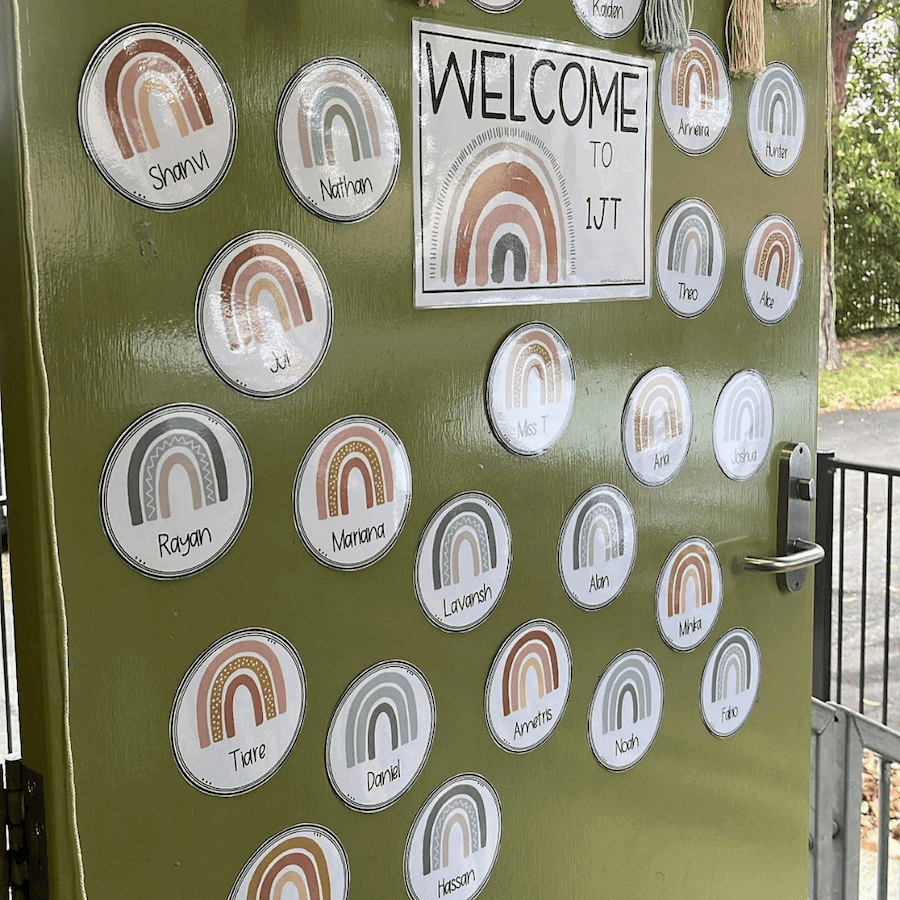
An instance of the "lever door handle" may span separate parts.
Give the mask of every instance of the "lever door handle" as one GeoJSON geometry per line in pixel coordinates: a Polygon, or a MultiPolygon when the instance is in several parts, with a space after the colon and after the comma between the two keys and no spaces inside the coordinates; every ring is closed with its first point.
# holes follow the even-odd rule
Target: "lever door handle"
{"type": "Polygon", "coordinates": [[[744,557],[744,568],[748,570],[773,573],[785,573],[815,565],[825,557],[825,549],[817,543],[802,539],[798,539],[791,542],[790,547],[791,552],[787,555],[774,557],[744,557]]]}

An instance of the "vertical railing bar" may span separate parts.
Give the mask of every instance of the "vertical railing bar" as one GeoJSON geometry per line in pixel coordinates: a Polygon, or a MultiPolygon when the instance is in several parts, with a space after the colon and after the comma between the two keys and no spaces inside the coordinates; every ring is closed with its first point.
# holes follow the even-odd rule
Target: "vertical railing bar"
{"type": "Polygon", "coordinates": [[[882,723],[887,725],[888,703],[890,628],[890,602],[891,568],[892,525],[893,491],[893,476],[887,475],[886,535],[885,548],[886,565],[885,570],[885,619],[884,652],[883,688],[882,703],[882,723]]]}
{"type": "Polygon", "coordinates": [[[891,761],[884,757],[880,757],[878,816],[877,871],[877,900],[887,900],[888,875],[890,799],[891,773],[891,761]]]}
{"type": "Polygon", "coordinates": [[[812,683],[812,695],[825,703],[831,698],[833,591],[834,476],[835,470],[833,463],[834,451],[820,449],[817,453],[816,478],[817,482],[815,524],[815,542],[827,549],[824,559],[814,568],[813,674],[812,683]]]}
{"type": "Polygon", "coordinates": [[[859,695],[858,712],[864,714],[865,673],[866,639],[867,587],[868,528],[869,482],[869,474],[866,470],[863,474],[863,509],[861,559],[861,596],[860,619],[860,654],[859,677],[859,695]]]}
{"type": "Polygon", "coordinates": [[[842,662],[843,656],[843,643],[844,593],[845,507],[846,469],[841,469],[840,499],[839,510],[840,508],[839,547],[838,586],[838,631],[836,696],[838,704],[842,702],[842,692],[843,670],[842,662]]]}
{"type": "Polygon", "coordinates": [[[9,664],[10,648],[10,637],[7,626],[6,605],[7,601],[6,592],[6,568],[8,563],[0,547],[0,651],[2,651],[2,667],[5,702],[5,709],[6,751],[3,758],[9,759],[14,753],[12,718],[13,699],[11,689],[9,664]]]}

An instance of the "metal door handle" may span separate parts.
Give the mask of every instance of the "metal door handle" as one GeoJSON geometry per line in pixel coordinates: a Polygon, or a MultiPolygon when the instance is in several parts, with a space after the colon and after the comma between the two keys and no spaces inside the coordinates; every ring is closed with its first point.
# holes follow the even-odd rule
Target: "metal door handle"
{"type": "Polygon", "coordinates": [[[791,552],[787,555],[774,557],[744,557],[744,568],[748,570],[773,573],[784,573],[815,565],[825,557],[825,549],[817,543],[802,539],[796,539],[790,545],[791,552]]]}

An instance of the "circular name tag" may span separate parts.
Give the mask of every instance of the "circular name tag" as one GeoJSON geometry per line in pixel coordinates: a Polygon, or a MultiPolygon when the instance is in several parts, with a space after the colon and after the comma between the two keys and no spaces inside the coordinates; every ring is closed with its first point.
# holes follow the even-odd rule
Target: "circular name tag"
{"type": "Polygon", "coordinates": [[[176,404],[155,409],[133,423],[119,438],[107,458],[100,480],[100,507],[102,526],[113,546],[128,563],[143,574],[162,579],[190,575],[212,564],[232,546],[246,521],[252,494],[252,470],[246,446],[233,425],[213,410],[193,404],[176,404]]]}
{"type": "Polygon", "coordinates": [[[774,403],[771,391],[764,377],[756,370],[745,370],[735,374],[723,388],[718,398],[713,419],[713,436],[716,459],[723,472],[732,480],[745,481],[756,475],[767,461],[772,442],[774,422],[774,403]]]}
{"type": "Polygon", "coordinates": [[[357,63],[344,58],[323,58],[307,64],[287,84],[280,100],[276,117],[276,142],[280,163],[289,188],[305,208],[325,219],[342,222],[358,221],[374,213],[385,201],[393,188],[399,170],[400,142],[397,120],[389,98],[377,81],[357,63]]]}
{"type": "Polygon", "coordinates": [[[408,790],[424,767],[432,745],[436,718],[434,696],[425,676],[414,666],[404,661],[388,661],[373,666],[358,676],[345,692],[338,704],[331,721],[326,740],[326,766],[329,779],[335,791],[350,808],[365,812],[373,812],[387,808],[408,790]]]}
{"type": "Polygon", "coordinates": [[[772,62],[755,78],[749,94],[747,110],[747,126],[750,145],[754,158],[762,170],[771,176],[782,176],[791,171],[798,161],[804,141],[806,125],[806,110],[804,94],[800,83],[792,69],[784,63],[772,62]]]}
{"type": "Polygon", "coordinates": [[[301,661],[293,647],[280,635],[264,629],[246,629],[225,636],[205,651],[188,670],[177,691],[170,721],[170,736],[177,765],[188,782],[207,794],[233,796],[248,792],[271,778],[284,762],[294,745],[302,727],[306,703],[306,683],[301,661]]]}
{"type": "Polygon", "coordinates": [[[775,214],[767,216],[758,223],[751,233],[745,251],[743,263],[743,283],[746,301],[753,315],[763,324],[774,325],[786,318],[797,302],[803,273],[803,255],[799,237],[792,223],[787,217],[775,214]]]}
{"type": "Polygon", "coordinates": [[[294,486],[294,513],[295,525],[306,547],[319,562],[332,568],[353,570],[370,565],[383,557],[397,540],[406,520],[411,499],[412,477],[406,450],[399,438],[387,425],[374,418],[355,416],[335,421],[316,437],[301,462],[294,486]]]}
{"type": "Polygon", "coordinates": [[[485,12],[496,13],[502,13],[510,11],[521,4],[524,0],[471,0],[473,5],[485,12]]]}
{"type": "Polygon", "coordinates": [[[216,374],[239,393],[262,398],[282,397],[301,387],[311,378],[325,357],[332,335],[333,313],[331,293],[321,268],[305,247],[285,234],[259,231],[239,236],[223,248],[209,265],[197,292],[196,323],[202,349],[216,374]]]}
{"type": "Polygon", "coordinates": [[[199,203],[222,181],[231,163],[236,146],[237,122],[233,97],[223,74],[209,53],[188,34],[166,25],[138,23],[116,32],[95,51],[83,75],[79,94],[78,119],[82,140],[89,158],[109,185],[124,197],[140,205],[157,210],[177,210],[199,203]]]}
{"type": "Polygon", "coordinates": [[[761,677],[761,657],[758,645],[753,635],[745,629],[737,628],[728,632],[719,639],[711,651],[704,668],[700,688],[700,709],[704,723],[713,735],[724,738],[735,734],[745,723],[757,700],[761,677]]]}
{"type": "Polygon", "coordinates": [[[501,810],[499,797],[491,784],[482,776],[475,774],[463,774],[447,780],[429,796],[417,814],[408,836],[404,854],[404,876],[408,893],[413,900],[428,900],[453,894],[456,900],[471,900],[483,890],[491,874],[499,852],[501,839],[501,810]]]}
{"type": "Polygon", "coordinates": [[[487,411],[491,426],[498,440],[510,451],[522,456],[536,456],[546,451],[558,441],[568,425],[574,406],[576,380],[574,364],[568,346],[560,334],[546,324],[530,323],[519,327],[505,338],[492,361],[487,384],[487,411]]]}
{"type": "Polygon", "coordinates": [[[592,0],[573,0],[574,9],[585,26],[598,37],[610,39],[620,37],[630,30],[635,23],[643,7],[641,0],[624,0],[620,3],[615,0],[603,0],[599,3],[592,0]]]}

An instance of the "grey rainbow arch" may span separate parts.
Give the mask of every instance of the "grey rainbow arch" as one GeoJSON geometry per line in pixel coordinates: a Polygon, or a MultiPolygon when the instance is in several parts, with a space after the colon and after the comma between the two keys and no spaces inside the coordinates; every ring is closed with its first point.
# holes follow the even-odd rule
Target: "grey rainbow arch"
{"type": "Polygon", "coordinates": [[[737,676],[737,692],[741,693],[749,688],[752,674],[751,667],[751,650],[748,642],[741,634],[735,634],[722,645],[716,653],[713,665],[713,676],[711,680],[711,700],[715,702],[724,699],[727,695],[727,681],[729,672],[734,666],[737,676]]]}
{"type": "Polygon", "coordinates": [[[451,553],[454,536],[464,528],[471,528],[477,537],[479,557],[482,572],[497,565],[497,552],[496,537],[493,524],[487,511],[480,503],[469,500],[455,505],[441,520],[435,532],[432,550],[432,569],[434,589],[438,590],[451,584],[451,553]]]}
{"type": "Polygon", "coordinates": [[[359,686],[349,708],[345,732],[345,755],[348,768],[376,757],[375,731],[378,720],[382,715],[387,717],[391,730],[392,750],[416,739],[418,732],[418,712],[414,690],[408,678],[400,672],[387,671],[378,673],[359,686]]]}
{"type": "Polygon", "coordinates": [[[679,213],[674,224],[667,254],[667,267],[669,271],[679,271],[684,272],[687,259],[687,248],[693,244],[697,247],[696,274],[712,275],[714,266],[714,227],[708,212],[702,205],[696,203],[688,206],[679,213]]]}
{"type": "Polygon", "coordinates": [[[626,697],[631,697],[634,719],[634,723],[648,717],[652,711],[652,687],[650,674],[646,663],[641,657],[629,656],[616,663],[611,673],[602,699],[601,726],[603,734],[619,730],[623,727],[624,702],[626,697]]]}
{"type": "MultiPolygon", "coordinates": [[[[219,500],[224,501],[228,499],[228,480],[226,464],[219,442],[210,428],[198,420],[184,416],[165,419],[146,431],[136,444],[129,461],[127,480],[128,500],[132,523],[135,527],[145,521],[145,504],[147,508],[146,521],[157,519],[156,499],[157,489],[155,478],[162,451],[176,445],[184,446],[196,454],[196,462],[207,503],[215,502],[217,487],[219,500]],[[197,436],[201,443],[176,432],[190,432],[197,436]],[[146,484],[146,496],[142,496],[142,483],[148,478],[153,479],[146,484]]],[[[198,507],[196,495],[193,506],[198,507]]]]}
{"type": "Polygon", "coordinates": [[[757,127],[768,133],[774,133],[776,109],[780,106],[782,111],[782,134],[793,137],[797,129],[799,100],[796,86],[788,75],[778,66],[767,71],[761,76],[760,99],[757,114],[757,127]]]}
{"type": "Polygon", "coordinates": [[[726,438],[730,441],[737,441],[741,440],[740,425],[745,415],[749,416],[751,426],[747,439],[754,440],[762,436],[764,430],[763,405],[766,399],[758,385],[754,383],[745,385],[731,396],[726,406],[726,438]]]}
{"type": "Polygon", "coordinates": [[[607,559],[621,557],[625,551],[624,520],[619,500],[615,495],[605,492],[599,493],[583,506],[576,519],[572,544],[573,556],[573,568],[577,570],[588,565],[592,545],[597,531],[603,535],[607,559]]]}
{"type": "Polygon", "coordinates": [[[484,801],[478,789],[470,785],[462,784],[450,788],[437,800],[427,818],[423,835],[423,874],[428,875],[431,871],[441,868],[442,843],[444,829],[455,810],[461,810],[468,825],[470,847],[474,849],[485,848],[487,840],[487,819],[484,801]]]}

